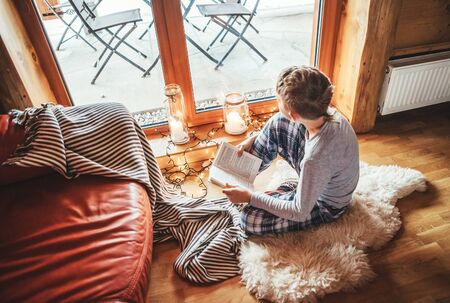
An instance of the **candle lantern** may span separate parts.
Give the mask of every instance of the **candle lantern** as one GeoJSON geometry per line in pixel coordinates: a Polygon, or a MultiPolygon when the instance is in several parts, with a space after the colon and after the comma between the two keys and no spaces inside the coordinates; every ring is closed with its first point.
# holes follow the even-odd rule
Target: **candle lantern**
{"type": "Polygon", "coordinates": [[[225,97],[224,105],[223,109],[224,115],[225,131],[229,134],[234,135],[238,135],[243,133],[247,130],[248,108],[247,101],[241,94],[236,92],[231,92],[233,93],[228,93],[225,97]]]}
{"type": "Polygon", "coordinates": [[[174,144],[186,144],[189,140],[189,134],[187,124],[184,115],[184,100],[182,92],[180,86],[177,84],[169,84],[165,86],[165,92],[167,105],[168,121],[170,131],[170,135],[171,139],[174,144]]]}

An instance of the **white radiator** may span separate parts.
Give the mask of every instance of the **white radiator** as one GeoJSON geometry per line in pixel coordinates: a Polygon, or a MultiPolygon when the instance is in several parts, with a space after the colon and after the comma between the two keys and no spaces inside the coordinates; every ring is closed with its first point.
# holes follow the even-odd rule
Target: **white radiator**
{"type": "Polygon", "coordinates": [[[389,61],[379,103],[379,111],[381,115],[384,115],[407,110],[448,101],[450,101],[450,52],[389,61]]]}

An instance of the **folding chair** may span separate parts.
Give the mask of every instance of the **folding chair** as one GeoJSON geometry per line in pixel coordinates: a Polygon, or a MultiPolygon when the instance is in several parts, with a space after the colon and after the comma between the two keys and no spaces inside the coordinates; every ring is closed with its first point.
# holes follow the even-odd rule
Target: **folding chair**
{"type": "MultiPolygon", "coordinates": [[[[207,50],[209,50],[214,44],[223,32],[225,31],[225,32],[220,40],[221,44],[223,42],[226,37],[228,33],[228,31],[226,31],[222,28],[221,32],[220,32],[217,36],[211,43],[208,47],[207,50]]],[[[242,1],[240,0],[226,0],[226,3],[241,3],[244,7],[246,4],[247,0],[242,1]]],[[[238,25],[242,25],[241,24],[238,20],[238,18],[233,18],[233,20],[229,20],[226,22],[231,22],[230,26],[233,27],[233,26],[236,22],[238,25]]],[[[252,24],[250,22],[250,28],[251,28],[258,34],[259,34],[259,30],[252,24]]],[[[245,22],[249,21],[244,16],[240,16],[240,18],[242,18],[245,22]]],[[[254,14],[252,15],[256,15],[256,10],[254,10],[254,14]]]]}
{"type": "MultiPolygon", "coordinates": [[[[144,32],[140,35],[138,39],[141,40],[149,31],[153,25],[154,24],[154,20],[153,18],[149,25],[144,32]]],[[[151,9],[151,0],[143,0],[143,2],[145,2],[151,9]]]]}
{"type": "Polygon", "coordinates": [[[184,15],[183,13],[183,18],[185,22],[189,24],[198,31],[203,31],[188,19],[188,15],[192,7],[196,0],[189,0],[189,1],[188,5],[185,5],[183,0],[181,0],[181,5],[185,13],[184,15]]]}
{"type": "MultiPolygon", "coordinates": [[[[248,0],[244,0],[243,2],[240,1],[242,0],[212,0],[212,2],[217,3],[241,3],[245,6],[247,1],[248,0]]],[[[210,18],[202,30],[204,33],[211,22],[211,19],[210,18]]],[[[250,24],[250,26],[255,32],[259,34],[259,31],[254,25],[250,24]]],[[[215,41],[213,42],[208,46],[207,50],[209,50],[215,42],[216,41],[218,37],[212,41],[215,41]]],[[[225,32],[224,36],[221,38],[220,42],[224,42],[223,41],[226,36],[228,32],[225,32]]],[[[235,22],[241,25],[237,19],[235,19],[235,22]]],[[[218,36],[219,36],[222,34],[224,30],[222,28],[222,30],[218,36]]],[[[247,21],[243,16],[242,18],[246,21],[247,21]]]]}
{"type": "Polygon", "coordinates": [[[145,72],[145,69],[131,60],[119,51],[118,52],[118,47],[123,44],[127,46],[134,51],[143,57],[148,58],[145,54],[134,47],[125,41],[137,27],[136,23],[142,21],[139,9],[128,10],[102,16],[96,16],[86,3],[84,0],[69,0],[79,18],[80,18],[87,30],[101,43],[105,46],[105,48],[100,55],[94,65],[96,68],[105,53],[109,50],[109,53],[92,80],[90,84],[94,84],[96,80],[106,66],[113,54],[117,55],[140,70],[145,72]],[[100,35],[100,31],[105,31],[112,36],[108,42],[103,39],[100,35]],[[119,33],[128,25],[132,25],[130,29],[123,36],[119,36],[119,33]],[[115,39],[120,40],[113,46],[111,45],[115,39]],[[114,33],[111,29],[119,27],[114,33]],[[82,14],[87,13],[86,17],[82,14]]]}
{"type": "MultiPolygon", "coordinates": [[[[154,24],[154,20],[153,19],[147,28],[141,35],[139,38],[140,41],[145,35],[146,35],[153,25],[154,24]]],[[[187,19],[187,15],[186,17],[185,15],[184,20],[196,29],[196,30],[201,31],[203,31],[199,28],[194,24],[187,19]]],[[[151,7],[151,0],[141,0],[144,2],[151,7]]],[[[184,1],[180,1],[183,8],[186,11],[188,7],[182,2],[184,1]]]]}
{"type": "MultiPolygon", "coordinates": [[[[78,19],[78,15],[76,15],[68,22],[62,17],[58,10],[64,10],[61,14],[67,14],[72,10],[71,4],[67,2],[55,5],[53,5],[47,0],[43,0],[48,8],[66,27],[57,45],[56,50],[59,50],[63,43],[64,43],[75,37],[77,39],[79,38],[90,47],[95,51],[98,50],[89,42],[79,34],[84,26],[83,24],[77,32],[73,27],[74,22],[78,19]],[[66,39],[65,38],[69,30],[75,34],[66,39]]],[[[99,0],[92,9],[94,10],[100,4],[102,0],[99,0]]]]}
{"type": "MultiPolygon", "coordinates": [[[[186,40],[190,43],[202,53],[210,60],[217,64],[218,60],[213,57],[187,34],[185,34],[186,40]]],[[[182,17],[185,22],[190,24],[191,25],[199,31],[202,31],[198,27],[194,26],[187,18],[188,15],[193,6],[193,5],[196,0],[189,0],[189,5],[185,5],[181,0],[181,5],[184,10],[182,17]]],[[[151,70],[155,67],[160,58],[160,56],[158,56],[151,65],[145,72],[142,77],[144,77],[150,74],[151,70]]]]}
{"type": "Polygon", "coordinates": [[[246,44],[265,61],[267,61],[267,59],[253,44],[244,37],[245,33],[250,26],[252,20],[256,13],[260,0],[256,0],[255,4],[252,11],[248,10],[245,6],[239,3],[223,3],[213,4],[197,5],[200,12],[204,17],[209,17],[215,23],[222,27],[223,30],[218,34],[214,40],[217,40],[224,30],[225,31],[236,36],[236,40],[231,46],[226,53],[218,63],[214,69],[218,69],[240,41],[244,42],[246,44]],[[245,21],[245,23],[240,31],[233,26],[238,18],[240,18],[245,21]],[[227,21],[224,20],[220,17],[229,17],[227,21]]]}

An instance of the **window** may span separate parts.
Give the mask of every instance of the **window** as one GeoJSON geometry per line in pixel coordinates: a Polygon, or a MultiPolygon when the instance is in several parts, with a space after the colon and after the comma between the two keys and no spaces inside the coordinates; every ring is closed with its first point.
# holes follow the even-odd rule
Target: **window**
{"type": "Polygon", "coordinates": [[[253,15],[228,14],[215,16],[222,10],[226,13],[226,4],[223,9],[219,6],[210,5],[211,1],[206,0],[195,2],[199,9],[193,9],[187,14],[189,22],[184,22],[188,46],[193,39],[205,47],[188,47],[188,54],[194,94],[197,111],[202,111],[215,106],[225,93],[229,91],[238,91],[243,93],[250,102],[262,101],[274,98],[274,87],[277,76],[281,68],[293,65],[310,65],[310,54],[313,25],[314,0],[305,0],[263,1],[253,0],[242,1],[242,10],[236,12],[253,15]],[[211,17],[206,17],[202,14],[211,14],[211,17]],[[236,35],[243,34],[242,39],[236,35]],[[219,67],[217,61],[222,62],[219,67]]]}
{"type": "MultiPolygon", "coordinates": [[[[100,17],[116,13],[121,15],[115,17],[118,23],[128,20],[127,26],[118,34],[123,38],[129,29],[131,33],[117,49],[125,58],[114,54],[109,58],[109,49],[103,54],[104,42],[114,47],[120,40],[116,38],[112,39],[111,33],[115,33],[120,26],[106,28],[96,31],[96,35],[90,33],[88,28],[80,19],[72,5],[66,1],[35,0],[41,9],[42,22],[50,44],[68,88],[72,101],[76,106],[96,102],[118,101],[124,103],[131,112],[138,112],[163,107],[163,98],[157,98],[155,92],[162,92],[165,84],[161,69],[158,49],[151,10],[150,2],[138,0],[132,1],[108,0],[85,0],[93,14],[100,17]],[[145,71],[155,62],[154,71],[150,76],[144,77],[145,71]],[[136,11],[136,16],[127,16],[126,12],[136,11]],[[131,30],[135,23],[138,27],[131,30]],[[101,71],[102,65],[107,63],[101,71]]],[[[82,15],[88,19],[92,20],[89,15],[81,11],[82,15]]]]}
{"type": "MultiPolygon", "coordinates": [[[[106,56],[97,61],[103,49],[102,42],[86,30],[86,26],[77,18],[74,10],[58,1],[53,0],[54,9],[63,20],[43,18],[42,23],[70,93],[73,104],[77,105],[91,102],[118,101],[126,105],[145,128],[165,123],[165,110],[163,88],[166,83],[178,83],[182,87],[187,109],[186,115],[190,126],[221,120],[221,99],[226,92],[235,91],[243,93],[249,99],[251,110],[256,113],[273,111],[277,108],[273,92],[276,77],[281,69],[290,65],[317,64],[328,73],[331,69],[330,58],[333,54],[339,11],[337,1],[327,1],[327,7],[319,0],[151,0],[132,0],[128,1],[112,0],[84,0],[97,17],[138,8],[142,21],[136,22],[136,27],[125,40],[129,45],[122,43],[118,49],[128,60],[114,54],[93,84],[91,82],[106,56]],[[81,34],[66,41],[60,39],[66,30],[71,32],[64,21],[81,34]],[[327,57],[320,58],[328,63],[328,70],[322,66],[318,55],[324,53],[327,57]],[[146,73],[129,62],[130,60],[151,73],[146,73]]],[[[102,29],[99,34],[101,40],[118,42],[107,29],[102,29]]],[[[34,0],[38,5],[47,4],[51,0],[34,0]]],[[[124,35],[133,23],[129,23],[119,35],[124,35]]]]}

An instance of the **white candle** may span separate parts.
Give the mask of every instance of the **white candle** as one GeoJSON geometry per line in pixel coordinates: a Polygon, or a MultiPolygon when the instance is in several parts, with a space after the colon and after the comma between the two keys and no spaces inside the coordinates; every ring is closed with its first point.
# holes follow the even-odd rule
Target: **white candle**
{"type": "Polygon", "coordinates": [[[171,136],[172,141],[176,144],[182,144],[188,142],[189,138],[188,134],[185,130],[181,121],[175,120],[173,120],[169,122],[169,124],[171,136]]]}
{"type": "Polygon", "coordinates": [[[227,113],[227,120],[225,124],[225,129],[227,133],[236,135],[244,133],[247,129],[246,123],[245,123],[244,119],[240,116],[238,112],[233,112],[227,113]]]}

